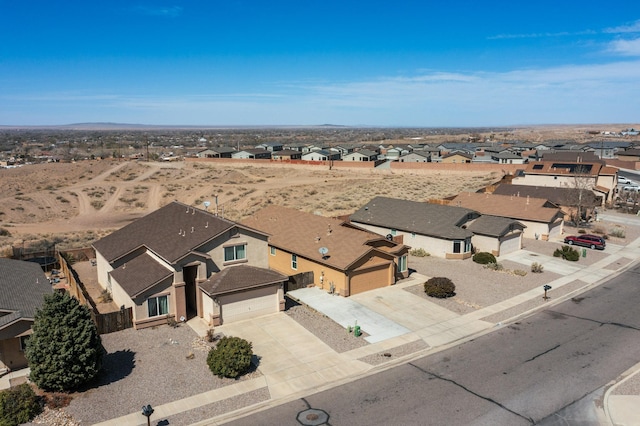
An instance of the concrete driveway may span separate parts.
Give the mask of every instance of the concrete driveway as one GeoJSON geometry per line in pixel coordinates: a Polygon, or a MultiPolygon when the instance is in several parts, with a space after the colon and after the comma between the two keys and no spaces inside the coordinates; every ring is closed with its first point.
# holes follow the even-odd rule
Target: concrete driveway
{"type": "Polygon", "coordinates": [[[258,369],[265,377],[272,399],[293,394],[300,391],[316,388],[370,369],[371,365],[340,355],[294,320],[284,313],[278,313],[259,318],[216,327],[216,331],[221,331],[227,336],[237,336],[252,342],[254,353],[259,354],[260,358],[258,369]]]}

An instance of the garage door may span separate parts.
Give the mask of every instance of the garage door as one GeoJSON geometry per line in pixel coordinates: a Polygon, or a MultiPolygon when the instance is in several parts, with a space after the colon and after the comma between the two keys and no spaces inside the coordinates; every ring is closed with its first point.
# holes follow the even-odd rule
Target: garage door
{"type": "Polygon", "coordinates": [[[268,314],[279,312],[278,286],[272,286],[218,297],[221,305],[221,314],[222,324],[226,323],[254,318],[268,314]]]}
{"type": "Polygon", "coordinates": [[[366,291],[387,286],[391,284],[390,279],[389,264],[384,264],[377,267],[371,268],[352,276],[350,282],[350,295],[354,295],[366,291]]]}
{"type": "Polygon", "coordinates": [[[521,234],[516,234],[508,237],[505,240],[501,241],[500,246],[499,255],[503,255],[517,251],[521,248],[521,234]]]}

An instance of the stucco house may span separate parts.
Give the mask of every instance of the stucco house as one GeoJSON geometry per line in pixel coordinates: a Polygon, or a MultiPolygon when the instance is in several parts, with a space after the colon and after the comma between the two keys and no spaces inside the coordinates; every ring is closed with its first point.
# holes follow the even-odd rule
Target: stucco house
{"type": "Polygon", "coordinates": [[[605,165],[599,162],[567,161],[540,161],[527,164],[523,174],[513,179],[514,184],[534,186],[542,186],[562,188],[587,188],[602,198],[603,203],[609,203],[613,201],[617,180],[617,168],[605,165]]]}
{"type": "Polygon", "coordinates": [[[232,158],[239,159],[270,159],[272,155],[272,152],[267,150],[261,149],[248,149],[239,151],[232,153],[232,158]]]}
{"type": "Polygon", "coordinates": [[[510,196],[515,197],[527,197],[545,199],[560,207],[565,214],[565,221],[575,220],[579,208],[583,221],[595,217],[595,208],[602,205],[601,197],[597,196],[594,192],[588,189],[574,188],[562,188],[508,184],[500,184],[491,191],[493,194],[510,196]]]}
{"type": "Polygon", "coordinates": [[[201,158],[232,158],[232,154],[237,151],[231,147],[215,147],[213,148],[209,148],[201,151],[196,154],[196,157],[201,158]]]}
{"type": "Polygon", "coordinates": [[[458,151],[456,151],[442,156],[440,161],[443,163],[470,163],[473,161],[474,155],[458,151]]]}
{"type": "Polygon", "coordinates": [[[27,367],[27,361],[24,355],[26,341],[32,332],[31,327],[33,323],[37,309],[44,303],[44,294],[51,294],[53,291],[52,287],[39,264],[32,262],[0,258],[0,375],[16,369],[27,367]]]}
{"type": "Polygon", "coordinates": [[[343,161],[351,162],[356,161],[376,161],[379,155],[375,152],[367,150],[359,150],[343,155],[342,158],[343,161]]]}
{"type": "Polygon", "coordinates": [[[302,152],[294,150],[290,150],[286,149],[288,150],[280,150],[272,152],[272,157],[271,155],[272,160],[298,160],[302,158],[302,152]]]}
{"type": "Polygon", "coordinates": [[[564,221],[564,212],[556,205],[545,199],[526,197],[517,197],[484,193],[464,192],[450,199],[450,206],[462,207],[475,210],[483,215],[496,216],[518,221],[525,226],[523,233],[524,238],[547,240],[554,237],[558,237],[562,234],[564,221]]]}
{"type": "Polygon", "coordinates": [[[450,259],[464,259],[472,256],[472,241],[473,233],[465,227],[481,214],[471,209],[383,197],[375,197],[350,216],[351,223],[375,233],[393,238],[402,238],[403,242],[415,249],[421,248],[427,251],[430,255],[450,259]]]}
{"type": "Polygon", "coordinates": [[[371,232],[345,225],[342,220],[329,218],[279,206],[270,206],[261,210],[242,222],[246,226],[257,229],[269,234],[269,265],[271,269],[290,276],[302,273],[312,273],[314,285],[333,293],[348,296],[373,289],[393,285],[397,280],[408,276],[407,256],[409,247],[371,232]]]}
{"type": "Polygon", "coordinates": [[[323,161],[340,160],[340,153],[336,151],[332,151],[323,149],[319,150],[315,150],[303,154],[301,158],[306,161],[323,161]]]}
{"type": "Polygon", "coordinates": [[[284,309],[283,285],[289,277],[268,269],[267,234],[219,217],[211,213],[174,201],[95,242],[98,281],[102,287],[110,292],[116,304],[132,308],[134,328],[143,328],[165,323],[171,318],[183,320],[198,316],[211,325],[252,318],[284,309]]]}

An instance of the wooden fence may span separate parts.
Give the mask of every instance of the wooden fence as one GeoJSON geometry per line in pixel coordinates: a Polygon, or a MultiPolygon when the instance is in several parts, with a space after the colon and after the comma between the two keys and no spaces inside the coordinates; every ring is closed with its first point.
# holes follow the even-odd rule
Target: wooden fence
{"type": "Polygon", "coordinates": [[[93,320],[96,325],[99,334],[106,334],[122,330],[133,327],[133,317],[132,308],[126,308],[118,311],[107,313],[100,313],[95,302],[87,291],[84,285],[79,278],[76,272],[62,254],[58,253],[57,255],[61,270],[62,275],[67,279],[70,295],[78,299],[81,304],[85,305],[89,308],[93,320]]]}

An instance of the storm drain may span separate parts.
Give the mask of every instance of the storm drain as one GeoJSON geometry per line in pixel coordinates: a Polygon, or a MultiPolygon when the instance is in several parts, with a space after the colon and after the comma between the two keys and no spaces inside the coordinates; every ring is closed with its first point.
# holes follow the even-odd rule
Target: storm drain
{"type": "Polygon", "coordinates": [[[299,423],[305,426],[319,426],[328,423],[329,415],[325,411],[318,409],[309,409],[302,411],[298,414],[297,419],[299,423]]]}

